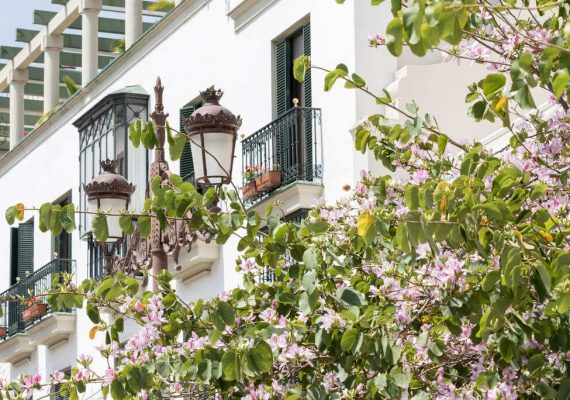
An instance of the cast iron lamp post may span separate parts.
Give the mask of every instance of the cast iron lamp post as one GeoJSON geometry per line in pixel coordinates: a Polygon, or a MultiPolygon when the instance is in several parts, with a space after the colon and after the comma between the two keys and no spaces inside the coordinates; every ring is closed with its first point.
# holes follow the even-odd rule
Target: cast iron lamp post
{"type": "MultiPolygon", "coordinates": [[[[130,198],[135,189],[125,178],[115,172],[116,162],[107,160],[101,163],[103,172],[84,188],[92,211],[102,209],[118,216],[108,215],[109,237],[105,243],[99,243],[104,249],[107,274],[119,271],[129,274],[137,274],[145,264],[156,274],[162,269],[167,269],[168,254],[173,255],[176,268],[181,268],[178,264],[178,255],[181,247],[185,246],[189,251],[196,238],[208,242],[211,238],[198,232],[189,232],[187,223],[179,220],[168,220],[168,228],[163,231],[157,218],[151,218],[151,235],[149,239],[143,238],[137,230],[131,237],[129,249],[124,257],[117,257],[113,255],[123,238],[118,215],[122,211],[128,209],[130,198]]],[[[241,125],[241,118],[218,103],[224,92],[210,88],[200,93],[205,104],[184,121],[184,126],[190,140],[197,187],[202,188],[215,187],[218,191],[223,184],[228,184],[231,180],[237,131],[241,125]]],[[[165,155],[165,126],[168,115],[164,113],[162,98],[164,89],[158,77],[154,90],[156,99],[154,112],[150,115],[156,127],[155,133],[157,145],[154,150],[154,160],[150,166],[149,175],[149,183],[157,176],[166,181],[171,174],[165,155]]],[[[147,187],[146,196],[151,196],[147,187]]],[[[152,287],[156,291],[156,282],[152,287]]]]}

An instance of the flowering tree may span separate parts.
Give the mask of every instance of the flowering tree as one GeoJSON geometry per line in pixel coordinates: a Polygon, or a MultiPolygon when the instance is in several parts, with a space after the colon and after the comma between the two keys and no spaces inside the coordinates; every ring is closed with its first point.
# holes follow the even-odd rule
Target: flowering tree
{"type": "MultiPolygon", "coordinates": [[[[74,398],[90,384],[97,384],[114,399],[184,397],[207,393],[211,398],[362,399],[461,399],[570,398],[570,235],[568,179],[569,145],[568,85],[570,68],[568,3],[561,1],[516,2],[415,0],[406,2],[392,1],[393,20],[388,24],[386,37],[378,35],[370,39],[371,46],[385,46],[397,57],[405,45],[420,57],[430,51],[444,51],[450,58],[488,64],[492,72],[468,88],[467,101],[474,119],[500,120],[511,136],[510,148],[493,155],[479,143],[459,143],[440,130],[431,116],[421,116],[415,103],[400,109],[386,92],[381,95],[370,93],[363,78],[349,72],[343,64],[325,72],[325,91],[341,79],[347,88],[366,91],[381,105],[400,111],[404,122],[390,121],[382,114],[372,115],[357,130],[355,147],[362,152],[371,151],[387,169],[408,171],[410,180],[402,184],[389,176],[375,177],[366,172],[353,190],[335,204],[318,204],[301,225],[280,221],[267,210],[265,218],[243,208],[235,190],[225,190],[219,195],[229,206],[228,211],[213,213],[209,210],[217,195],[211,190],[202,195],[174,174],[167,183],[152,182],[153,200],[147,203],[139,222],[147,225],[149,218],[187,218],[191,228],[206,231],[222,244],[232,235],[240,235],[238,269],[243,271],[243,285],[209,300],[186,304],[170,287],[171,276],[165,271],[154,277],[159,283],[158,293],[139,294],[138,280],[118,273],[99,282],[88,280],[75,287],[67,276],[47,299],[52,307],[83,306],[94,325],[90,336],[102,331],[107,343],[98,350],[105,359],[119,361],[105,371],[94,371],[90,357],[82,357],[69,378],[57,371],[49,377],[29,376],[1,384],[0,396],[22,396],[45,385],[59,382],[62,393],[74,398]],[[121,337],[125,319],[135,320],[142,329],[132,337],[121,337]],[[103,306],[118,313],[112,324],[104,323],[98,312],[103,306]],[[537,109],[534,98],[540,89],[550,94],[549,104],[537,109]],[[267,225],[267,234],[258,235],[262,225],[267,225]]],[[[62,213],[60,223],[44,223],[45,230],[73,229],[71,208],[62,213]]],[[[303,56],[295,64],[296,77],[302,81],[307,68],[322,69],[303,56]]],[[[177,158],[185,136],[169,132],[171,152],[177,158]]],[[[105,210],[95,217],[94,233],[104,240],[105,210]]],[[[7,211],[8,222],[23,217],[24,207],[18,204],[7,211]]],[[[144,128],[130,131],[134,143],[149,133],[144,128]]],[[[121,221],[127,233],[134,228],[128,214],[121,221]]]]}

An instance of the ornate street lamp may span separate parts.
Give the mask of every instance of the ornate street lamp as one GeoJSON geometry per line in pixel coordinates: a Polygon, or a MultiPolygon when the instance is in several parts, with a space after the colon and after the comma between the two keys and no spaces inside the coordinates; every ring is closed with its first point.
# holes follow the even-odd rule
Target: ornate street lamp
{"type": "Polygon", "coordinates": [[[110,272],[112,257],[116,249],[123,241],[123,233],[119,224],[119,214],[128,209],[132,193],[135,191],[135,186],[130,183],[121,175],[116,172],[118,162],[114,160],[105,160],[100,162],[102,172],[86,185],[84,185],[84,190],[87,196],[89,212],[95,212],[101,210],[109,214],[107,218],[108,232],[108,236],[104,243],[100,243],[104,247],[105,267],[109,273],[110,272]]]}
{"type": "Polygon", "coordinates": [[[191,142],[191,148],[194,167],[195,181],[198,187],[219,187],[224,184],[228,184],[231,180],[237,133],[242,121],[240,116],[236,116],[229,110],[218,103],[223,95],[221,90],[216,90],[213,86],[200,93],[205,104],[193,112],[191,116],[185,119],[184,128],[191,142]]]}
{"type": "MultiPolygon", "coordinates": [[[[183,246],[189,250],[196,238],[209,242],[210,237],[199,232],[190,232],[186,222],[175,219],[171,220],[167,218],[168,227],[163,231],[157,218],[151,218],[151,234],[149,239],[143,238],[137,230],[131,237],[125,257],[114,257],[114,252],[123,239],[119,223],[119,212],[128,209],[130,198],[135,189],[125,178],[115,172],[116,162],[107,160],[100,163],[104,171],[84,188],[88,198],[90,211],[102,210],[118,216],[108,215],[109,238],[102,245],[104,250],[107,274],[119,271],[129,274],[137,274],[144,264],[152,269],[154,274],[167,267],[167,255],[172,254],[177,268],[179,251],[183,246]]],[[[203,188],[214,187],[218,189],[231,181],[231,177],[237,132],[242,123],[241,118],[219,104],[223,92],[212,87],[200,93],[206,104],[186,119],[184,125],[190,139],[195,143],[191,143],[196,177],[196,185],[203,188]]],[[[159,77],[154,88],[156,98],[154,111],[151,116],[156,127],[156,146],[154,150],[154,161],[150,164],[149,181],[158,176],[165,180],[171,175],[164,151],[166,121],[168,114],[164,113],[162,98],[164,89],[159,77]]],[[[152,192],[147,190],[147,197],[152,192]]],[[[153,289],[156,290],[156,281],[153,289]]]]}

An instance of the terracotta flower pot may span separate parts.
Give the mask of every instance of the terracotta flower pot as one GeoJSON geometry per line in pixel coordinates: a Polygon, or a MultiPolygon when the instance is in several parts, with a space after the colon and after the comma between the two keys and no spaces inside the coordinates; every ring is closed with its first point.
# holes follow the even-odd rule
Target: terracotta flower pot
{"type": "Polygon", "coordinates": [[[41,317],[47,314],[47,310],[48,308],[47,304],[43,303],[34,303],[26,308],[23,312],[23,320],[27,322],[32,321],[41,317]]]}
{"type": "Polygon", "coordinates": [[[0,338],[2,338],[6,336],[7,334],[7,327],[0,327],[0,338]]]}
{"type": "Polygon", "coordinates": [[[282,175],[280,171],[269,171],[260,176],[256,181],[257,189],[262,192],[264,192],[279,187],[281,183],[281,175],[282,175]]]}
{"type": "Polygon", "coordinates": [[[243,198],[246,199],[254,197],[258,192],[257,191],[256,184],[255,180],[244,185],[241,190],[242,190],[243,198]]]}

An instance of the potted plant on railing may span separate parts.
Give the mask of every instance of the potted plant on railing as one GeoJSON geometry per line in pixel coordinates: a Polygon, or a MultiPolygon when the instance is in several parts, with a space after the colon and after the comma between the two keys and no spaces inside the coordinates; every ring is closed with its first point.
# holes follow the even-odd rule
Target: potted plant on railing
{"type": "Polygon", "coordinates": [[[258,192],[256,186],[256,180],[259,176],[259,166],[250,167],[246,165],[243,174],[242,173],[245,183],[242,188],[242,192],[244,199],[253,198],[258,192]]]}
{"type": "Polygon", "coordinates": [[[270,170],[264,170],[256,180],[256,187],[259,192],[263,192],[271,190],[276,188],[280,186],[282,174],[280,168],[279,164],[273,164],[270,170]]]}
{"type": "Polygon", "coordinates": [[[47,314],[48,307],[46,303],[41,303],[39,298],[33,296],[27,299],[26,298],[26,302],[27,308],[23,312],[23,320],[27,322],[32,321],[39,318],[47,314]]]}

